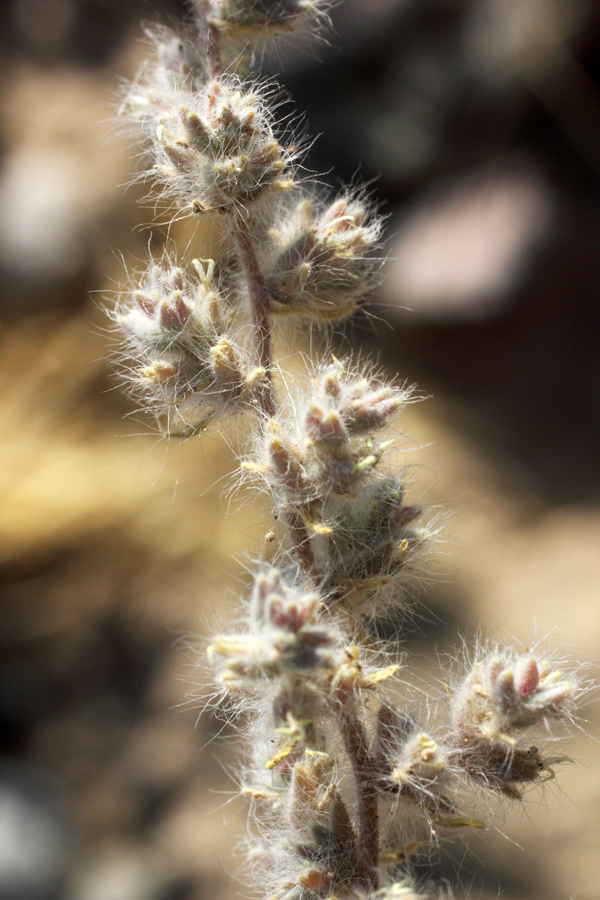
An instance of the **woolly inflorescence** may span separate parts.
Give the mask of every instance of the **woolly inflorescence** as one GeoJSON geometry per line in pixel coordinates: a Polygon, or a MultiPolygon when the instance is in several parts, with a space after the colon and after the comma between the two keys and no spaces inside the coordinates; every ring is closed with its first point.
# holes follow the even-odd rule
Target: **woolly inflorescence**
{"type": "Polygon", "coordinates": [[[202,429],[217,415],[252,399],[261,388],[264,371],[254,365],[250,352],[237,342],[234,314],[216,292],[212,277],[212,266],[195,259],[191,272],[175,265],[168,258],[161,263],[152,263],[138,286],[124,293],[116,315],[116,320],[127,341],[125,358],[131,360],[124,374],[143,405],[152,410],[168,434],[191,433],[202,429]]]}
{"type": "Polygon", "coordinates": [[[221,699],[247,714],[250,750],[240,781],[258,821],[248,855],[268,900],[425,900],[410,878],[411,859],[425,853],[444,830],[485,827],[473,811],[477,796],[520,801],[528,787],[553,778],[555,766],[567,758],[556,750],[554,725],[571,723],[578,681],[538,648],[522,653],[500,646],[481,647],[458,675],[442,673],[443,696],[408,705],[398,653],[391,657],[376,636],[383,601],[405,609],[399,586],[431,534],[423,510],[408,498],[406,472],[393,466],[394,422],[414,394],[363,364],[325,354],[303,380],[286,375],[272,361],[271,334],[279,319],[335,324],[353,314],[379,279],[381,220],[359,189],[321,200],[315,186],[294,184],[297,147],[275,118],[276,91],[238,76],[263,38],[325,20],[330,0],[193,0],[192,9],[201,35],[158,29],[150,33],[155,55],[131,88],[121,109],[135,125],[147,165],[142,177],[156,186],[155,201],[169,205],[173,218],[211,216],[220,250],[216,260],[177,259],[167,253],[122,291],[113,317],[124,338],[121,372],[140,404],[155,414],[165,435],[192,435],[231,413],[250,412],[251,438],[240,472],[264,489],[283,536],[268,566],[263,560],[237,626],[214,637],[207,652],[221,699]]]}

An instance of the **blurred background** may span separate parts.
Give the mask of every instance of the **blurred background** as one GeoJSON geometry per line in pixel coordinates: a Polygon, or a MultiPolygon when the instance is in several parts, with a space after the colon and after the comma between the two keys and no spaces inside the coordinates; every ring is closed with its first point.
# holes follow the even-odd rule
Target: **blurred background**
{"type": "MultiPolygon", "coordinates": [[[[214,437],[166,446],[135,416],[110,371],[110,340],[99,304],[123,281],[123,266],[145,258],[149,234],[138,188],[123,189],[135,167],[134,152],[113,123],[121,82],[133,76],[145,53],[140,22],[173,22],[185,11],[177,0],[5,0],[0,6],[0,729],[0,900],[219,900],[247,892],[232,856],[247,823],[228,774],[237,751],[233,732],[209,712],[198,718],[206,691],[198,647],[219,621],[225,621],[247,579],[245,565],[270,523],[264,509],[247,498],[231,503],[220,496],[235,466],[234,454],[214,437]]],[[[600,1],[590,0],[345,0],[333,11],[334,31],[322,46],[282,44],[263,64],[265,73],[277,73],[316,136],[309,163],[332,185],[368,181],[389,219],[387,276],[370,312],[353,327],[349,340],[431,398],[409,409],[402,422],[416,499],[448,511],[441,547],[422,585],[420,614],[405,645],[418,667],[437,680],[440,656],[478,633],[527,645],[551,633],[551,645],[597,668],[600,643],[600,252],[600,1]]],[[[466,844],[454,835],[433,864],[460,894],[488,900],[597,900],[600,875],[600,701],[593,690],[581,710],[588,736],[577,730],[568,753],[578,762],[514,809],[466,844]]]]}

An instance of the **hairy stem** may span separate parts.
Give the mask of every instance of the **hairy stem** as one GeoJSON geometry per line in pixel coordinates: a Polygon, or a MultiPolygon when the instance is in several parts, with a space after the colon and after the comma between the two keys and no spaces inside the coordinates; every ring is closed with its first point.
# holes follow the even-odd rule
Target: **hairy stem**
{"type": "MultiPolygon", "coordinates": [[[[269,305],[269,299],[263,275],[259,265],[245,212],[243,210],[234,215],[234,231],[248,287],[253,320],[255,328],[257,354],[259,364],[266,372],[266,386],[261,395],[261,409],[266,418],[272,418],[276,413],[276,401],[272,377],[272,356],[269,305]]],[[[305,577],[315,585],[318,580],[318,575],[312,550],[306,528],[299,515],[290,511],[286,516],[286,524],[291,542],[305,577]]],[[[214,79],[223,74],[220,43],[220,34],[218,28],[209,21],[210,4],[205,2],[203,12],[207,36],[207,58],[209,73],[214,79]]]]}
{"type": "Polygon", "coordinates": [[[217,78],[223,74],[223,68],[221,54],[221,39],[220,32],[217,26],[210,21],[211,5],[209,0],[204,0],[201,9],[200,15],[207,42],[206,47],[206,53],[207,67],[210,77],[214,79],[217,78]]]}
{"type": "Polygon", "coordinates": [[[242,213],[237,213],[234,218],[235,234],[247,283],[253,320],[256,345],[259,365],[266,371],[266,386],[261,396],[261,409],[269,419],[276,414],[276,405],[272,377],[272,357],[269,306],[269,299],[264,279],[259,265],[247,220],[242,213]]]}
{"type": "MultiPolygon", "coordinates": [[[[277,409],[274,387],[272,377],[272,352],[270,326],[269,297],[257,257],[247,221],[243,214],[239,212],[235,217],[235,233],[248,287],[253,320],[257,352],[259,363],[266,373],[266,383],[260,399],[262,412],[269,419],[275,416],[277,409]]],[[[305,524],[297,512],[289,510],[284,517],[292,547],[305,578],[316,587],[318,582],[318,574],[310,541],[305,524]]]]}
{"type": "Polygon", "coordinates": [[[217,27],[212,24],[207,24],[207,62],[210,75],[213,79],[218,77],[223,74],[220,47],[220,33],[217,27]]]}
{"type": "Polygon", "coordinates": [[[351,694],[338,698],[338,712],[340,728],[346,751],[351,763],[355,780],[358,806],[360,878],[367,889],[377,889],[378,885],[377,869],[379,854],[378,798],[371,756],[369,752],[367,734],[357,710],[355,700],[351,694]]]}
{"type": "Polygon", "coordinates": [[[319,587],[320,579],[307,529],[299,513],[290,509],[285,513],[285,522],[294,552],[297,558],[303,574],[309,583],[314,587],[319,587]]]}

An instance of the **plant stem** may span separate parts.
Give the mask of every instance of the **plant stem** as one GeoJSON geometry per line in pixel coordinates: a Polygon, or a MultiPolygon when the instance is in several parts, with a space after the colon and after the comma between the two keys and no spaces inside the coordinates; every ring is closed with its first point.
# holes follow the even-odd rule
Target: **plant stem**
{"type": "Polygon", "coordinates": [[[247,220],[242,213],[236,213],[234,217],[235,234],[247,282],[251,307],[259,365],[266,371],[266,386],[261,397],[261,407],[266,417],[271,418],[276,414],[276,407],[272,376],[272,358],[269,307],[269,299],[263,276],[259,265],[247,220]]]}
{"type": "MultiPolygon", "coordinates": [[[[247,282],[253,318],[259,363],[266,373],[266,386],[261,395],[261,408],[266,417],[271,418],[275,416],[277,409],[272,376],[272,354],[270,328],[269,299],[263,276],[259,265],[247,221],[241,213],[235,216],[235,232],[247,282]]],[[[303,573],[309,582],[317,586],[319,577],[307,529],[300,515],[291,509],[285,513],[285,521],[291,543],[303,573]]]]}
{"type": "Polygon", "coordinates": [[[312,586],[316,588],[320,586],[321,581],[315,560],[307,529],[301,516],[297,511],[290,509],[285,513],[285,521],[290,539],[302,571],[306,579],[312,586]]]}
{"type": "Polygon", "coordinates": [[[358,806],[359,842],[359,858],[362,866],[358,876],[368,890],[376,890],[378,886],[377,868],[379,856],[379,833],[377,792],[371,756],[369,752],[366,730],[356,708],[354,695],[345,694],[337,699],[339,705],[338,712],[340,728],[346,751],[350,760],[355,778],[358,806]]]}
{"type": "Polygon", "coordinates": [[[200,15],[207,38],[206,52],[207,66],[210,77],[214,79],[217,78],[223,74],[223,70],[221,54],[221,47],[220,32],[217,26],[210,21],[210,17],[211,7],[210,0],[204,0],[200,15]]]}
{"type": "Polygon", "coordinates": [[[207,60],[209,73],[213,79],[222,75],[222,65],[220,49],[220,33],[218,29],[215,25],[207,24],[207,60]]]}

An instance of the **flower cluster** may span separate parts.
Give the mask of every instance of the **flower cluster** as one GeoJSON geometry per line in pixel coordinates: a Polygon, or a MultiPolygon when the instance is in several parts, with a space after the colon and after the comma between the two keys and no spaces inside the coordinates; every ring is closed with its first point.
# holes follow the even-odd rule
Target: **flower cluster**
{"type": "Polygon", "coordinates": [[[517,656],[513,653],[494,651],[477,661],[455,695],[452,706],[452,724],[458,762],[472,778],[515,799],[521,796],[522,786],[538,779],[551,765],[560,761],[560,757],[545,755],[535,746],[524,739],[538,725],[543,724],[546,742],[551,721],[568,718],[577,686],[573,677],[566,677],[548,661],[529,654],[517,656]]]}
{"type": "Polygon", "coordinates": [[[275,314],[297,314],[324,320],[343,319],[355,311],[360,300],[374,284],[379,270],[379,262],[372,254],[380,236],[381,222],[377,217],[369,216],[368,206],[361,200],[340,198],[315,216],[314,203],[306,198],[269,233],[274,246],[267,272],[267,281],[271,302],[271,311],[275,314]]]}
{"type": "Polygon", "coordinates": [[[252,398],[260,388],[265,371],[253,365],[250,353],[236,343],[233,327],[235,318],[215,291],[212,276],[212,264],[195,260],[194,275],[167,260],[162,264],[152,263],[138,287],[126,292],[115,317],[127,340],[126,357],[134,360],[129,377],[132,386],[170,434],[192,433],[203,428],[215,415],[252,398]]]}
{"type": "Polygon", "coordinates": [[[252,409],[252,450],[242,464],[244,473],[260,481],[285,534],[269,567],[262,562],[238,629],[215,636],[207,653],[221,694],[246,713],[251,742],[242,791],[256,808],[259,830],[250,855],[271,900],[420,900],[410,876],[410,858],[445,829],[485,827],[468,813],[473,792],[520,801],[527,786],[542,781],[563,758],[554,751],[553,724],[570,722],[578,683],[536,652],[522,654],[496,647],[481,651],[467,673],[453,685],[444,673],[447,697],[426,709],[408,708],[397,673],[401,668],[371,636],[382,590],[398,605],[397,583],[429,537],[422,509],[407,498],[406,474],[391,466],[392,422],[411,399],[411,390],[386,381],[367,367],[327,357],[292,391],[288,375],[278,378],[270,341],[274,324],[284,316],[326,323],[351,315],[378,278],[381,223],[361,193],[347,194],[322,204],[313,187],[301,190],[292,183],[295,148],[277,134],[271,91],[241,78],[233,60],[247,63],[258,40],[278,32],[296,29],[325,16],[328,0],[194,0],[200,36],[155,32],[156,59],[132,88],[126,105],[150,151],[151,165],[143,177],[154,179],[180,215],[211,214],[221,242],[218,260],[178,263],[169,257],[151,265],[138,284],[124,291],[115,318],[126,339],[127,380],[144,405],[154,411],[167,434],[195,433],[225,413],[252,409]]]}
{"type": "Polygon", "coordinates": [[[284,177],[284,171],[290,160],[290,153],[286,153],[274,136],[271,116],[257,90],[245,90],[234,77],[210,81],[201,92],[181,98],[178,108],[162,114],[158,121],[156,136],[156,170],[162,177],[167,190],[180,198],[182,203],[194,213],[216,213],[243,208],[267,192],[286,190],[292,186],[291,180],[284,177]]]}
{"type": "Polygon", "coordinates": [[[220,678],[227,689],[240,688],[258,680],[277,679],[287,672],[303,672],[309,674],[334,668],[336,664],[336,649],[339,642],[337,633],[319,621],[320,598],[316,592],[301,592],[285,584],[278,570],[274,569],[257,577],[249,609],[247,633],[238,635],[218,636],[210,647],[209,654],[214,659],[222,657],[224,668],[220,678]]]}
{"type": "Polygon", "coordinates": [[[244,463],[248,471],[261,475],[266,481],[281,514],[299,517],[311,536],[321,587],[331,601],[353,606],[389,584],[395,575],[405,567],[425,538],[425,531],[414,526],[421,513],[420,507],[406,503],[404,480],[400,474],[379,474],[378,467],[393,442],[378,436],[410,399],[410,390],[390,385],[335,360],[317,371],[309,387],[299,395],[291,422],[283,415],[269,420],[256,461],[244,463]]]}

